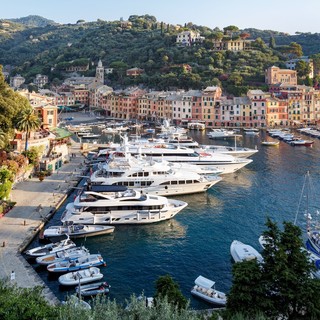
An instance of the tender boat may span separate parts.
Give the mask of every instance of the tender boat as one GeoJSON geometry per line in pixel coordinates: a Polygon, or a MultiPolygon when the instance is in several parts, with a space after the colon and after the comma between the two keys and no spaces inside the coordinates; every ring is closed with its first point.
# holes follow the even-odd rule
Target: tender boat
{"type": "Polygon", "coordinates": [[[56,263],[50,264],[46,267],[49,272],[54,272],[58,273],[65,272],[77,271],[82,269],[86,269],[91,267],[95,267],[105,265],[103,266],[107,265],[100,254],[91,254],[89,255],[83,256],[76,259],[72,259],[60,261],[56,263]]]}
{"type": "Polygon", "coordinates": [[[313,140],[309,140],[299,139],[295,140],[295,139],[291,141],[290,140],[290,145],[295,146],[312,146],[314,142],[313,140]]]}
{"type": "Polygon", "coordinates": [[[141,192],[131,189],[121,192],[103,192],[103,186],[95,186],[101,188],[100,193],[94,190],[90,191],[82,191],[76,198],[74,202],[67,205],[61,219],[62,222],[80,223],[105,225],[116,224],[143,224],[154,223],[170,219],[187,206],[186,202],[180,200],[168,199],[165,197],[154,195],[142,194],[141,192]]]}
{"type": "Polygon", "coordinates": [[[101,273],[99,268],[95,267],[91,267],[91,268],[74,272],[70,272],[60,276],[58,280],[61,285],[68,286],[75,286],[80,284],[84,284],[100,280],[103,278],[103,274],[101,273]]]}
{"type": "Polygon", "coordinates": [[[255,249],[251,246],[243,243],[237,240],[235,240],[231,243],[230,250],[231,256],[232,256],[235,262],[239,262],[251,260],[256,259],[261,263],[263,262],[263,259],[260,253],[255,249]]]}
{"type": "Polygon", "coordinates": [[[106,282],[96,282],[94,283],[85,285],[81,285],[76,288],[76,292],[79,296],[79,294],[84,297],[93,296],[97,295],[98,294],[105,294],[109,293],[110,289],[110,285],[106,282]]]}
{"type": "Polygon", "coordinates": [[[75,259],[84,256],[89,255],[89,250],[84,247],[76,247],[72,248],[54,253],[39,257],[36,258],[36,262],[41,265],[47,265],[69,259],[75,259]]]}
{"type": "Polygon", "coordinates": [[[191,290],[191,294],[200,298],[210,303],[221,306],[225,306],[227,301],[227,299],[226,294],[222,292],[215,289],[215,282],[200,275],[196,278],[194,287],[191,290]]]}
{"type": "Polygon", "coordinates": [[[50,239],[61,236],[61,235],[66,234],[71,238],[80,238],[92,236],[96,236],[106,234],[112,233],[116,227],[109,226],[97,225],[87,225],[81,224],[81,220],[79,220],[77,225],[69,222],[60,226],[52,226],[47,229],[43,231],[43,237],[50,239]]]}
{"type": "Polygon", "coordinates": [[[30,257],[37,257],[44,256],[48,254],[54,253],[76,247],[76,244],[68,237],[66,237],[66,239],[47,244],[43,246],[36,247],[28,250],[25,253],[30,257]]]}
{"type": "Polygon", "coordinates": [[[263,141],[262,140],[261,145],[266,146],[279,146],[280,142],[278,141],[263,141]]]}

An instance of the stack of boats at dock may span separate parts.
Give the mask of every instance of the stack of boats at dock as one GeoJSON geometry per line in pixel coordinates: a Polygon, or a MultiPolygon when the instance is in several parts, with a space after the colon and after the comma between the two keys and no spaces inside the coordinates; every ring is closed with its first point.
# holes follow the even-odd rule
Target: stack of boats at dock
{"type": "Polygon", "coordinates": [[[47,267],[48,272],[61,274],[58,279],[61,286],[78,286],[77,291],[79,294],[84,296],[93,295],[100,293],[108,293],[110,286],[105,282],[95,282],[102,279],[103,275],[100,271],[99,266],[106,266],[106,263],[100,254],[90,254],[89,250],[83,246],[77,247],[73,241],[67,236],[65,239],[38,247],[30,249],[25,252],[29,258],[34,258],[38,264],[47,267]],[[91,282],[92,284],[85,286],[81,286],[82,284],[86,284],[91,282]]]}
{"type": "MultiPolygon", "coordinates": [[[[300,136],[298,136],[293,133],[288,129],[270,129],[269,128],[268,133],[272,138],[276,138],[289,144],[292,146],[312,146],[314,142],[314,140],[310,139],[305,139],[300,136]]],[[[301,128],[296,130],[301,134],[308,135],[314,138],[320,138],[320,131],[310,128],[301,128]]],[[[267,140],[262,142],[262,145],[273,146],[279,145],[279,141],[273,140],[267,140]]]]}

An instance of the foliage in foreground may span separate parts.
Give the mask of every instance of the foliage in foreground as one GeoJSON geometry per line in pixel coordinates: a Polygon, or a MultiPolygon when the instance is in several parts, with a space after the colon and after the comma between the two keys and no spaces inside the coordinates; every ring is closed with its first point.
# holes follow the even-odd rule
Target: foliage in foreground
{"type": "Polygon", "coordinates": [[[268,219],[266,225],[269,229],[263,233],[266,240],[265,248],[262,254],[264,262],[260,264],[256,260],[246,261],[239,263],[235,263],[233,267],[233,285],[228,296],[227,309],[227,314],[233,316],[239,312],[244,315],[249,319],[253,319],[256,314],[264,314],[267,318],[274,319],[278,317],[286,319],[320,319],[320,283],[319,279],[312,279],[310,275],[314,268],[307,256],[306,251],[301,250],[303,243],[301,237],[301,229],[291,223],[284,222],[284,230],[282,233],[274,222],[268,219]]]}
{"type": "Polygon", "coordinates": [[[5,320],[40,320],[45,319],[49,320],[58,319],[58,309],[54,306],[50,306],[47,302],[42,295],[42,287],[26,288],[21,288],[13,286],[9,283],[0,280],[0,319],[5,320]]]}

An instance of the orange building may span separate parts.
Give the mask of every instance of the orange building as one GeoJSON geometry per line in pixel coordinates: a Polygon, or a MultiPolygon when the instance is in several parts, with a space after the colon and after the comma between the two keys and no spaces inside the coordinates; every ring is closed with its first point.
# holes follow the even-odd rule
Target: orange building
{"type": "Polygon", "coordinates": [[[268,68],[265,72],[265,82],[269,85],[279,84],[280,83],[290,85],[297,85],[297,73],[295,70],[285,69],[280,69],[279,67],[273,66],[268,68]]]}

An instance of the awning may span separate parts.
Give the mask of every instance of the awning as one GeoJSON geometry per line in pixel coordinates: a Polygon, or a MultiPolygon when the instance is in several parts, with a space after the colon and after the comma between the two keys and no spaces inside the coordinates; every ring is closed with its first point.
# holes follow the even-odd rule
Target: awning
{"type": "Polygon", "coordinates": [[[66,138],[72,136],[72,133],[65,129],[61,128],[55,128],[51,130],[52,132],[56,137],[56,139],[61,139],[66,138]]]}
{"type": "Polygon", "coordinates": [[[210,289],[211,288],[215,285],[215,282],[200,275],[195,281],[195,284],[204,288],[210,289]]]}

